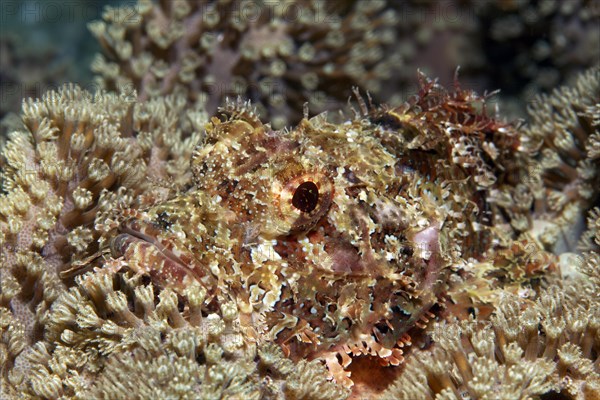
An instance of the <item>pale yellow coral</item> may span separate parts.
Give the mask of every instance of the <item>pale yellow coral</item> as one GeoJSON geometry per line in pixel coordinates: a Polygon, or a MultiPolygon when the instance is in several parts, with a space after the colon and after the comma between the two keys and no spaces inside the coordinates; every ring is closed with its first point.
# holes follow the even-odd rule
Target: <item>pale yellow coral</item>
{"type": "Polygon", "coordinates": [[[25,344],[9,312],[3,313],[0,307],[0,329],[9,326],[0,345],[0,357],[6,358],[13,354],[21,354],[14,367],[3,373],[4,394],[13,397],[18,393],[26,398],[40,397],[81,399],[96,398],[129,399],[179,398],[276,399],[344,399],[349,391],[326,380],[327,372],[321,364],[302,361],[297,366],[284,357],[278,346],[271,344],[249,344],[241,337],[235,308],[224,306],[223,315],[212,313],[195,320],[196,324],[188,322],[190,310],[180,311],[173,291],[156,289],[152,284],[144,284],[130,274],[109,274],[105,270],[79,278],[77,286],[62,294],[55,304],[47,323],[46,340],[24,350],[25,344]],[[155,290],[159,300],[155,301],[155,290]]]}
{"type": "Polygon", "coordinates": [[[581,280],[565,283],[566,287],[552,286],[535,302],[506,294],[501,300],[490,322],[471,320],[448,322],[437,325],[433,334],[434,344],[431,350],[419,351],[410,360],[403,374],[384,394],[383,399],[504,399],[533,398],[561,391],[576,399],[587,399],[586,393],[595,391],[600,380],[600,370],[595,360],[600,349],[600,302],[597,295],[598,284],[581,280]]]}
{"type": "MultiPolygon", "coordinates": [[[[46,94],[42,99],[24,101],[21,126],[10,134],[2,153],[3,192],[0,196],[0,225],[1,259],[0,272],[3,290],[2,305],[12,315],[11,330],[19,327],[25,344],[32,345],[39,340],[53,302],[67,289],[59,276],[82,251],[96,248],[100,233],[94,226],[102,227],[119,206],[150,204],[188,182],[187,166],[180,160],[188,157],[200,133],[188,121],[180,123],[173,115],[181,115],[183,104],[170,97],[145,104],[131,102],[127,97],[111,94],[91,94],[72,84],[46,94]],[[144,148],[137,143],[138,131],[145,140],[144,148]],[[180,139],[185,128],[188,141],[180,139]],[[167,180],[171,181],[168,185],[158,184],[167,180]]],[[[20,364],[13,345],[4,365],[9,366],[20,364]]],[[[2,379],[7,377],[5,368],[2,379]]]]}
{"type": "MultiPolygon", "coordinates": [[[[451,314],[451,299],[464,311],[475,296],[497,307],[489,323],[474,320],[437,325],[433,351],[417,350],[399,381],[386,394],[392,398],[521,398],[561,391],[575,397],[595,390],[598,377],[599,308],[598,299],[598,210],[590,213],[579,269],[589,281],[566,281],[543,292],[536,301],[516,296],[531,288],[533,299],[555,264],[552,255],[544,252],[561,236],[554,225],[535,236],[529,230],[531,209],[562,224],[572,224],[595,197],[598,174],[594,152],[586,147],[596,139],[575,120],[598,120],[592,105],[587,106],[589,86],[597,85],[597,71],[584,75],[577,90],[564,90],[545,100],[564,111],[554,116],[552,108],[535,111],[552,119],[553,130],[535,120],[527,141],[520,142],[514,127],[481,114],[471,104],[477,97],[469,91],[448,92],[422,76],[422,96],[400,108],[367,111],[343,126],[330,124],[322,117],[304,120],[296,130],[275,133],[244,106],[227,104],[224,119],[205,124],[203,112],[188,110],[186,99],[177,95],[135,104],[128,95],[90,94],[72,85],[24,104],[22,129],[12,133],[3,153],[4,190],[0,198],[0,238],[2,242],[0,309],[0,379],[3,397],[125,398],[130,397],[340,399],[349,391],[328,380],[329,373],[346,382],[351,357],[378,357],[393,366],[403,361],[411,327],[424,329],[439,310],[431,306],[443,297],[451,314]],[[282,186],[300,170],[320,184],[322,202],[312,218],[294,219],[309,203],[282,186]],[[278,156],[277,162],[293,160],[273,177],[270,164],[262,171],[267,149],[278,156]],[[531,180],[513,180],[528,155],[537,167],[531,180]],[[198,279],[169,279],[181,265],[203,275],[198,279]],[[124,236],[148,252],[128,253],[118,246],[124,236]],[[192,148],[202,135],[191,164],[197,174],[194,191],[189,191],[192,148]],[[470,284],[469,273],[481,279],[455,297],[447,289],[470,284]],[[282,200],[279,215],[271,207],[274,194],[290,201],[296,210],[282,200]],[[532,263],[527,244],[546,260],[532,263]],[[273,340],[298,359],[285,359],[273,340]],[[454,121],[467,112],[472,124],[459,124],[454,121]],[[236,188],[246,202],[226,198],[236,188]],[[513,230],[500,226],[505,210],[513,230]],[[291,237],[304,230],[310,233],[296,241],[291,237]],[[394,273],[373,269],[395,265],[394,273]],[[208,261],[195,270],[194,260],[208,261]],[[137,377],[123,383],[122,374],[137,377]],[[277,243],[272,237],[290,235],[277,243]]],[[[123,40],[123,29],[106,33],[113,39],[123,40]]],[[[156,76],[163,77],[164,65],[154,65],[156,76]]]]}
{"type": "MultiPolygon", "coordinates": [[[[600,105],[600,68],[596,66],[581,74],[573,86],[564,86],[556,89],[549,95],[538,95],[529,107],[530,121],[523,131],[523,149],[532,156],[522,160],[526,171],[522,180],[529,188],[534,198],[532,209],[537,218],[546,219],[568,231],[562,233],[569,237],[581,236],[583,216],[599,194],[600,172],[597,158],[598,138],[598,112],[600,105]]],[[[576,240],[568,243],[558,241],[554,245],[556,251],[573,250],[576,240]]],[[[522,214],[530,214],[529,208],[518,212],[522,214]]],[[[531,229],[531,223],[524,228],[531,229]]]]}
{"type": "Polygon", "coordinates": [[[227,97],[245,96],[255,101],[276,129],[300,121],[303,103],[309,101],[314,111],[320,112],[335,105],[342,106],[354,84],[375,94],[382,90],[382,80],[390,77],[394,61],[386,59],[384,49],[392,46],[399,15],[382,0],[351,3],[296,1],[278,3],[241,1],[218,3],[202,0],[184,0],[154,3],[148,0],[139,0],[135,6],[107,7],[102,14],[103,20],[90,23],[89,28],[104,49],[103,53],[97,55],[91,66],[101,87],[111,90],[137,90],[143,100],[177,93],[188,99],[191,108],[202,106],[212,114],[227,97]]]}

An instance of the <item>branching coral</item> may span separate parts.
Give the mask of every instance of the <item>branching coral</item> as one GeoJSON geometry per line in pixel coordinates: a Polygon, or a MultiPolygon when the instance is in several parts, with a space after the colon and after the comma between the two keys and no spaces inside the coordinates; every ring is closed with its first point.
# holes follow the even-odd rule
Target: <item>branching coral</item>
{"type": "Polygon", "coordinates": [[[234,97],[240,95],[258,105],[263,118],[269,119],[275,128],[299,121],[304,101],[310,101],[314,112],[330,109],[348,97],[353,85],[378,93],[383,79],[390,78],[391,66],[384,58],[385,48],[394,41],[397,16],[393,10],[385,10],[386,1],[321,2],[309,0],[278,2],[181,0],[153,3],[148,0],[141,0],[134,6],[106,9],[102,21],[91,23],[90,28],[105,49],[104,56],[99,55],[92,66],[102,86],[110,90],[137,89],[142,100],[174,93],[184,95],[191,105],[199,104],[212,114],[227,96],[234,97]]]}
{"type": "Polygon", "coordinates": [[[511,113],[524,117],[524,106],[532,101],[537,93],[550,92],[559,85],[571,84],[582,70],[597,64],[600,57],[600,27],[598,23],[600,16],[600,9],[594,0],[544,1],[522,1],[477,0],[464,2],[469,11],[464,14],[475,20],[476,28],[464,35],[477,56],[474,60],[466,59],[461,63],[470,74],[483,76],[488,86],[502,88],[503,93],[507,95],[502,108],[509,108],[511,113]]]}
{"type": "Polygon", "coordinates": [[[521,168],[515,172],[520,176],[515,180],[521,184],[506,189],[505,197],[499,196],[496,203],[503,205],[510,216],[513,227],[522,232],[530,230],[551,249],[553,245],[557,252],[575,249],[577,239],[583,230],[585,213],[598,197],[598,187],[600,180],[599,165],[596,151],[599,131],[598,122],[598,109],[600,102],[600,68],[596,67],[582,73],[573,87],[565,86],[557,89],[550,95],[540,95],[531,105],[529,111],[531,120],[522,133],[522,151],[526,156],[519,161],[521,168]],[[560,232],[570,226],[567,231],[560,232]]]}
{"type": "Polygon", "coordinates": [[[558,391],[568,399],[584,399],[595,398],[600,390],[600,369],[597,362],[600,351],[600,303],[597,293],[597,282],[593,284],[581,280],[567,283],[563,287],[553,286],[542,294],[536,303],[507,294],[500,302],[490,323],[472,320],[439,324],[432,337],[436,343],[433,348],[413,355],[403,374],[384,395],[383,399],[500,399],[535,398],[558,391]]]}
{"type": "Polygon", "coordinates": [[[9,308],[23,327],[30,344],[38,340],[50,306],[65,287],[58,277],[83,250],[93,251],[98,248],[99,233],[94,228],[120,207],[150,205],[189,181],[186,161],[198,137],[201,115],[189,113],[190,120],[180,123],[176,116],[181,115],[184,104],[171,97],[140,104],[127,97],[110,94],[92,95],[75,86],[66,86],[59,90],[46,93],[42,99],[26,101],[23,106],[23,129],[12,132],[2,154],[2,193],[0,197],[0,228],[2,289],[4,293],[1,306],[9,308]],[[180,139],[182,129],[191,137],[186,142],[180,139]]]}
{"type": "Polygon", "coordinates": [[[275,345],[246,341],[240,328],[236,308],[230,303],[224,303],[220,310],[210,313],[201,313],[198,306],[202,301],[202,291],[197,287],[189,287],[189,303],[182,307],[173,291],[159,289],[130,274],[111,274],[102,270],[77,278],[77,285],[61,295],[54,305],[46,326],[45,339],[23,352],[8,373],[4,371],[2,381],[5,394],[13,395],[17,392],[28,398],[107,398],[122,399],[184,398],[271,399],[344,399],[349,391],[326,381],[327,372],[319,363],[303,361],[294,366],[275,345]]]}
{"type": "Polygon", "coordinates": [[[336,125],[322,115],[303,119],[295,129],[272,130],[245,102],[229,102],[208,123],[183,94],[161,97],[159,92],[140,103],[124,94],[90,94],[72,85],[23,104],[23,129],[13,132],[3,154],[3,185],[0,200],[0,235],[3,259],[0,301],[0,348],[2,395],[55,398],[194,397],[339,399],[349,394],[337,384],[352,385],[347,368],[355,357],[378,361],[383,366],[402,364],[414,331],[425,340],[430,319],[461,315],[479,300],[496,309],[490,321],[446,322],[433,334],[434,349],[416,351],[399,382],[388,391],[389,396],[432,397],[534,396],[556,391],[575,397],[596,390],[598,343],[598,210],[593,211],[580,246],[585,260],[580,270],[589,280],[566,280],[533,298],[549,282],[541,278],[567,264],[550,253],[532,263],[528,245],[540,251],[550,242],[520,219],[532,205],[534,222],[559,215],[560,223],[573,223],[565,216],[572,203],[582,213],[595,198],[597,101],[590,89],[598,86],[597,69],[586,73],[575,90],[564,89],[546,100],[550,108],[535,108],[536,119],[522,137],[516,127],[488,114],[485,97],[459,87],[450,92],[421,74],[419,94],[400,107],[369,108],[359,97],[360,110],[352,120],[336,125]],[[534,165],[544,166],[537,180],[526,178],[534,165]],[[535,288],[530,298],[518,297],[529,287],[535,288]],[[140,382],[120,379],[124,374],[139,377],[140,382]],[[557,204],[561,193],[568,201],[557,204]]]}

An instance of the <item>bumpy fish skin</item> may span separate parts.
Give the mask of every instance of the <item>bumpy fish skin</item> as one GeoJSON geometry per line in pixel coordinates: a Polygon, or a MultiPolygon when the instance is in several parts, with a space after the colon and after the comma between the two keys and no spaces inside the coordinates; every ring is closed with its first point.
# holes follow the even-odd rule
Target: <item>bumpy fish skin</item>
{"type": "Polygon", "coordinates": [[[207,292],[205,307],[213,310],[219,302],[234,300],[242,316],[240,323],[250,332],[248,340],[272,339],[279,343],[291,358],[324,359],[337,381],[352,385],[345,369],[356,355],[377,356],[383,365],[397,365],[403,361],[402,348],[411,342],[407,332],[426,323],[448,277],[462,259],[484,257],[491,246],[493,207],[487,201],[488,192],[496,186],[496,173],[519,145],[513,129],[476,110],[474,102],[486,100],[461,89],[448,93],[423,77],[419,95],[401,108],[368,110],[364,104],[354,120],[339,125],[328,123],[323,116],[303,120],[294,130],[273,131],[259,120],[246,105],[235,103],[223,108],[221,118],[213,117],[190,162],[196,185],[180,196],[143,211],[135,211],[124,217],[110,246],[116,263],[152,277],[158,284],[176,289],[183,298],[191,286],[207,292]]]}

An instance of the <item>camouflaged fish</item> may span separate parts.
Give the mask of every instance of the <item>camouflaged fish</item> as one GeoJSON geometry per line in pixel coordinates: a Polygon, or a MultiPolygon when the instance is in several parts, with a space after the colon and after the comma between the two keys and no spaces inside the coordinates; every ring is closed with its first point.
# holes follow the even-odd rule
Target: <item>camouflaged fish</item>
{"type": "Polygon", "coordinates": [[[111,265],[149,275],[159,285],[175,289],[184,300],[191,287],[204,293],[203,307],[210,309],[223,302],[232,302],[240,312],[240,324],[249,332],[248,340],[272,339],[279,343],[291,358],[324,359],[336,381],[352,385],[346,368],[355,356],[375,356],[384,365],[397,365],[403,361],[403,347],[410,343],[409,332],[426,323],[454,267],[460,260],[483,257],[491,246],[490,233],[494,210],[485,197],[497,183],[495,178],[519,145],[513,128],[486,115],[483,98],[459,88],[449,94],[435,83],[421,76],[421,91],[402,107],[370,109],[361,101],[361,110],[352,121],[340,124],[328,123],[323,115],[303,120],[295,129],[275,131],[260,121],[245,104],[230,104],[207,124],[204,137],[190,161],[196,185],[173,199],[148,209],[127,211],[110,244],[113,258],[111,265]]]}

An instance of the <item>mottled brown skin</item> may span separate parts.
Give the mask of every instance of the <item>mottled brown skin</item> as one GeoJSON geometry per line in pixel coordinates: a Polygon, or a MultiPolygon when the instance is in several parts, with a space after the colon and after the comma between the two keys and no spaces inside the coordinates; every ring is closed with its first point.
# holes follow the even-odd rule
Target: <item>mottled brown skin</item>
{"type": "Polygon", "coordinates": [[[190,285],[199,283],[208,291],[204,307],[211,308],[221,301],[234,300],[241,314],[241,323],[254,332],[250,337],[276,340],[291,358],[324,359],[337,382],[352,384],[345,369],[356,355],[372,355],[383,365],[397,365],[403,360],[402,348],[411,341],[406,332],[427,322],[427,311],[436,303],[452,264],[465,255],[482,255],[482,248],[465,247],[486,232],[485,189],[456,158],[444,137],[420,144],[418,135],[428,116],[421,107],[419,115],[409,108],[375,112],[341,125],[331,125],[322,118],[305,119],[292,131],[273,131],[240,104],[227,106],[220,118],[214,117],[207,126],[204,140],[197,147],[191,164],[196,186],[174,199],[141,212],[121,224],[118,235],[112,242],[112,253],[121,265],[151,276],[161,285],[175,288],[184,297],[190,285]]]}

